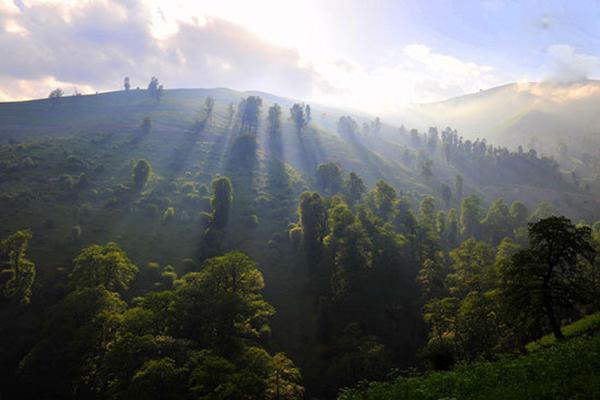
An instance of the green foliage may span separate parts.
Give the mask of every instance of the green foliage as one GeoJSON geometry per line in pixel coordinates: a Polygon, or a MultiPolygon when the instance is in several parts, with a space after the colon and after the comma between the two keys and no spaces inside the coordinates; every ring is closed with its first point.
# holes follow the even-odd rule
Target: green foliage
{"type": "Polygon", "coordinates": [[[206,260],[199,273],[190,273],[182,277],[182,281],[177,291],[179,313],[178,318],[182,318],[181,325],[186,337],[194,338],[210,345],[217,350],[219,354],[232,354],[239,350],[240,342],[244,337],[258,337],[259,329],[274,312],[272,307],[262,299],[261,292],[264,286],[264,280],[254,261],[239,251],[206,260]]]}
{"type": "Polygon", "coordinates": [[[124,251],[115,243],[109,243],[104,246],[98,245],[94,245],[84,248],[74,261],[74,267],[70,277],[72,286],[77,289],[89,287],[102,287],[108,290],[126,290],[134,277],[138,269],[129,259],[124,251]]]}
{"type": "Polygon", "coordinates": [[[585,400],[595,398],[600,391],[600,382],[597,378],[597,372],[600,367],[600,336],[588,339],[577,339],[522,357],[505,359],[500,361],[469,364],[460,367],[453,371],[434,373],[423,377],[401,378],[385,383],[373,383],[365,385],[361,388],[344,390],[340,396],[340,400],[389,400],[393,399],[418,400],[460,399],[467,400],[501,400],[510,399],[519,400],[572,399],[585,400]]]}
{"type": "Polygon", "coordinates": [[[473,237],[478,238],[480,234],[480,208],[481,200],[475,195],[470,195],[462,200],[461,207],[460,226],[460,235],[467,238],[473,237]]]}
{"type": "Polygon", "coordinates": [[[595,251],[591,243],[591,229],[587,227],[577,227],[564,217],[550,217],[529,225],[529,237],[530,247],[515,254],[512,259],[501,272],[506,299],[515,312],[522,314],[524,318],[542,323],[542,319],[546,318],[556,338],[560,339],[564,336],[561,330],[557,312],[588,301],[591,294],[584,291],[586,286],[582,281],[585,277],[582,268],[584,262],[593,260],[595,251]]]}
{"type": "Polygon", "coordinates": [[[321,252],[322,243],[327,231],[327,210],[320,195],[316,192],[304,192],[300,197],[298,213],[300,225],[304,234],[304,240],[306,252],[309,262],[315,262],[321,252]]]}
{"type": "Polygon", "coordinates": [[[342,179],[340,167],[336,163],[330,162],[331,163],[322,164],[317,168],[316,175],[317,186],[319,190],[326,194],[331,195],[335,194],[340,192],[342,188],[342,179]]]}
{"type": "Polygon", "coordinates": [[[25,256],[32,236],[31,230],[20,230],[0,242],[0,270],[7,279],[2,282],[4,296],[8,298],[15,298],[26,304],[30,302],[32,294],[32,289],[36,274],[36,265],[25,256]]]}
{"type": "Polygon", "coordinates": [[[92,383],[97,377],[96,362],[115,335],[119,320],[119,314],[125,309],[125,304],[116,293],[110,292],[102,287],[88,287],[72,292],[50,310],[43,328],[42,336],[20,363],[19,376],[23,384],[21,395],[25,398],[89,398],[92,394],[92,383]]]}
{"type": "Polygon", "coordinates": [[[513,222],[513,227],[518,227],[526,225],[529,215],[529,210],[523,202],[519,201],[514,201],[511,205],[509,212],[513,222]]]}
{"type": "Polygon", "coordinates": [[[347,201],[350,206],[353,206],[361,201],[363,196],[366,191],[366,187],[362,179],[358,175],[353,172],[351,172],[348,179],[345,184],[346,188],[346,193],[347,201]]]}
{"type": "MultiPolygon", "coordinates": [[[[481,222],[481,224],[488,237],[490,238],[490,242],[495,244],[499,243],[502,239],[510,234],[512,222],[510,212],[508,207],[505,203],[503,199],[496,199],[491,205],[485,218],[481,222]]],[[[514,211],[518,214],[522,214],[523,210],[519,209],[514,211]]],[[[521,218],[523,215],[517,215],[517,218],[521,218]]]]}
{"type": "Polygon", "coordinates": [[[350,297],[359,296],[367,272],[372,266],[372,244],[360,221],[356,219],[351,210],[346,204],[339,204],[330,211],[328,226],[330,233],[324,240],[333,260],[333,272],[331,280],[332,293],[335,300],[342,302],[350,297]]]}
{"type": "Polygon", "coordinates": [[[383,181],[378,181],[375,188],[369,193],[367,202],[375,214],[384,220],[387,220],[391,218],[396,199],[396,192],[390,185],[383,181]]]}

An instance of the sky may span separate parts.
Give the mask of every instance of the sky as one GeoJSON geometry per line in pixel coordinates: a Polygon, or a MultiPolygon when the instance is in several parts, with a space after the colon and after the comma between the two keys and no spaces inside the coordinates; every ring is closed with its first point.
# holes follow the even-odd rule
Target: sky
{"type": "Polygon", "coordinates": [[[535,81],[561,82],[600,77],[600,0],[555,1],[461,0],[298,0],[207,0],[191,1],[169,0],[0,0],[0,102],[46,97],[52,89],[59,87],[67,94],[100,92],[121,89],[124,76],[129,76],[133,86],[146,87],[151,76],[157,76],[165,88],[224,87],[241,90],[258,90],[293,98],[384,114],[406,104],[434,102],[512,82],[535,81]]]}

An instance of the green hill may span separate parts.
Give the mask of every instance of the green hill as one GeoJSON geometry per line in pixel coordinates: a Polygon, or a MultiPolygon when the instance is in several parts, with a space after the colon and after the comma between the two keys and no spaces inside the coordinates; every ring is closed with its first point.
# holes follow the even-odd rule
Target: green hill
{"type": "MultiPolygon", "coordinates": [[[[517,246],[526,246],[527,223],[558,213],[590,224],[600,218],[600,189],[565,169],[554,160],[534,152],[515,152],[482,140],[465,140],[457,130],[430,128],[426,133],[395,126],[370,116],[311,104],[309,108],[296,101],[258,92],[238,92],[226,89],[165,90],[158,100],[143,90],[0,104],[0,283],[4,288],[0,311],[0,337],[8,338],[0,354],[0,381],[9,399],[26,388],[34,396],[79,396],[73,389],[90,391],[78,398],[100,398],[109,388],[125,398],[148,376],[171,373],[185,384],[181,393],[231,393],[241,384],[271,393],[286,373],[290,398],[298,398],[299,376],[308,396],[327,398],[362,379],[381,380],[391,368],[424,367],[416,355],[429,339],[422,308],[432,297],[425,285],[449,296],[457,247],[479,240],[474,268],[490,288],[497,288],[502,238],[517,246]],[[126,289],[109,291],[76,286],[78,264],[99,268],[106,265],[129,267],[126,289]],[[220,268],[241,266],[251,272],[241,299],[221,290],[228,277],[220,268]],[[34,263],[35,275],[17,273],[34,263]],[[10,289],[17,283],[27,289],[20,293],[10,289]],[[221,303],[207,295],[207,286],[221,303]],[[239,319],[222,322],[230,314],[239,319]],[[207,374],[216,367],[220,376],[207,374]],[[234,344],[223,349],[225,339],[234,344]]],[[[517,339],[531,341],[549,330],[543,324],[517,339]]],[[[570,321],[584,311],[561,311],[560,317],[570,321]]],[[[233,293],[238,288],[234,268],[233,293]]]]}

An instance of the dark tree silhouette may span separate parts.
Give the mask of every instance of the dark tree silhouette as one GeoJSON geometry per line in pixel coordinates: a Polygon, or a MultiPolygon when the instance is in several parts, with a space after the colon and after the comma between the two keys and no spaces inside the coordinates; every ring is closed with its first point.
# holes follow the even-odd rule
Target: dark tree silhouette
{"type": "Polygon", "coordinates": [[[515,254],[512,258],[512,263],[502,272],[506,295],[512,308],[518,312],[529,311],[532,317],[538,320],[542,317],[546,317],[554,335],[558,339],[564,338],[557,313],[557,308],[567,308],[586,299],[585,284],[582,282],[584,261],[593,261],[595,251],[591,244],[591,229],[586,226],[575,226],[566,217],[550,217],[529,225],[529,233],[530,247],[515,254]]]}

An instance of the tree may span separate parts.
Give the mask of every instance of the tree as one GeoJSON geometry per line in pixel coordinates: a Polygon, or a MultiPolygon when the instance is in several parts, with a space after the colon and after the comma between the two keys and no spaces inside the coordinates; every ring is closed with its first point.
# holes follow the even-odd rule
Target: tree
{"type": "Polygon", "coordinates": [[[510,215],[508,206],[504,203],[503,199],[499,198],[492,203],[485,218],[481,222],[481,223],[492,243],[497,244],[505,237],[509,235],[511,231],[512,221],[510,215]]]}
{"type": "Polygon", "coordinates": [[[186,386],[185,379],[187,371],[183,368],[176,365],[176,361],[169,357],[164,357],[159,359],[148,360],[136,371],[131,380],[131,384],[127,391],[129,398],[138,399],[155,400],[175,400],[180,399],[186,395],[186,386]]]}
{"type": "Polygon", "coordinates": [[[261,293],[264,287],[264,279],[255,262],[248,256],[240,252],[232,252],[221,256],[211,258],[205,261],[200,272],[185,275],[177,292],[177,301],[178,315],[186,337],[197,340],[208,345],[220,355],[233,355],[240,350],[242,338],[258,338],[260,331],[275,310],[263,299],[261,293]]]}
{"type": "Polygon", "coordinates": [[[125,77],[124,80],[124,87],[125,91],[129,91],[130,89],[130,79],[129,77],[125,77]]]}
{"type": "Polygon", "coordinates": [[[270,400],[287,400],[300,399],[304,398],[304,388],[300,385],[301,379],[301,375],[299,370],[289,358],[285,354],[280,352],[274,355],[270,361],[270,374],[267,380],[267,385],[266,398],[270,400]]]}
{"type": "Polygon", "coordinates": [[[342,185],[342,179],[340,167],[336,163],[330,162],[328,163],[319,165],[316,172],[316,178],[318,189],[326,194],[332,195],[337,193],[341,191],[342,185]]]}
{"type": "MultiPolygon", "coordinates": [[[[356,300],[361,292],[361,287],[366,277],[366,272],[372,268],[372,244],[367,235],[365,230],[360,221],[356,219],[349,207],[342,203],[331,209],[328,224],[330,234],[324,239],[333,261],[333,272],[331,280],[331,286],[334,299],[339,302],[356,300]]],[[[352,305],[358,305],[354,301],[352,305]]]]}
{"type": "Polygon", "coordinates": [[[163,87],[159,82],[158,78],[154,77],[153,75],[147,89],[149,96],[155,100],[157,102],[159,102],[161,97],[163,93],[163,87]]]}
{"type": "Polygon", "coordinates": [[[451,268],[452,272],[447,277],[446,283],[450,293],[459,298],[463,298],[470,292],[474,291],[483,292],[489,288],[487,284],[491,281],[490,274],[493,268],[495,257],[494,247],[487,243],[470,238],[461,243],[459,247],[451,251],[449,254],[452,261],[451,268]]]}
{"type": "Polygon", "coordinates": [[[461,227],[460,231],[461,235],[466,238],[473,237],[479,237],[480,225],[480,199],[474,194],[463,199],[461,206],[461,210],[460,223],[461,227]]]}
{"type": "Polygon", "coordinates": [[[290,117],[293,123],[296,128],[298,134],[302,133],[302,131],[308,124],[310,120],[310,106],[302,104],[295,103],[290,109],[290,117]]]}
{"type": "Polygon", "coordinates": [[[77,289],[89,287],[102,287],[108,290],[126,290],[139,269],[131,262],[124,251],[115,243],[111,242],[104,246],[100,245],[92,245],[83,249],[74,261],[74,267],[70,277],[72,285],[77,289]]]}
{"type": "Polygon", "coordinates": [[[369,193],[368,204],[376,215],[384,220],[391,219],[396,201],[396,191],[384,181],[382,179],[376,183],[376,187],[369,193]]]}
{"type": "Polygon", "coordinates": [[[366,187],[362,179],[355,172],[351,172],[348,179],[346,183],[347,202],[351,207],[358,203],[362,200],[362,197],[366,191],[366,187]]]}
{"type": "Polygon", "coordinates": [[[213,195],[211,201],[211,205],[213,210],[212,219],[212,226],[217,229],[222,230],[226,228],[229,218],[230,210],[233,199],[233,189],[231,181],[228,177],[217,177],[212,182],[212,191],[213,195]]]}
{"type": "Polygon", "coordinates": [[[420,213],[419,217],[421,226],[426,230],[431,231],[435,231],[435,199],[431,196],[427,196],[420,202],[420,213]]]}
{"type": "Polygon", "coordinates": [[[279,104],[275,104],[269,108],[267,117],[269,134],[271,136],[279,135],[281,132],[281,122],[280,118],[282,113],[281,108],[279,104]]]}
{"type": "Polygon", "coordinates": [[[570,307],[586,298],[585,284],[581,282],[583,275],[583,260],[591,262],[595,254],[591,241],[591,229],[586,226],[575,226],[566,217],[549,217],[529,225],[529,237],[530,247],[515,254],[502,273],[504,292],[512,308],[517,312],[529,312],[531,317],[538,321],[545,316],[557,340],[564,338],[557,313],[557,309],[570,307]]]}
{"type": "Polygon", "coordinates": [[[58,88],[51,91],[48,97],[50,100],[52,107],[54,107],[58,102],[61,97],[62,99],[62,97],[64,93],[62,89],[58,88]]]}
{"type": "Polygon", "coordinates": [[[356,136],[358,132],[358,125],[356,121],[352,117],[348,116],[343,116],[339,118],[337,125],[337,131],[341,136],[349,138],[351,140],[356,140],[356,136]]]}
{"type": "Polygon", "coordinates": [[[523,202],[519,201],[514,201],[511,205],[509,212],[510,216],[512,220],[512,224],[513,228],[524,226],[527,222],[529,215],[529,211],[527,207],[523,202]]]}
{"type": "Polygon", "coordinates": [[[243,134],[256,135],[258,127],[260,110],[262,106],[262,98],[258,96],[249,96],[240,103],[241,118],[240,125],[240,132],[243,134]]]}
{"type": "Polygon", "coordinates": [[[49,99],[54,100],[58,99],[62,97],[64,93],[62,89],[58,88],[51,91],[48,97],[49,99]]]}
{"type": "Polygon", "coordinates": [[[458,237],[458,230],[459,232],[458,223],[458,218],[456,210],[453,208],[448,211],[447,236],[447,241],[450,246],[454,246],[456,244],[458,237]]]}
{"type": "Polygon", "coordinates": [[[316,264],[321,253],[322,245],[323,240],[327,232],[327,210],[320,195],[316,192],[303,192],[300,197],[298,213],[299,221],[303,231],[306,254],[312,268],[316,264]]]}
{"type": "Polygon", "coordinates": [[[51,308],[44,319],[43,329],[39,340],[19,364],[19,376],[22,382],[20,397],[25,398],[85,399],[96,398],[95,386],[98,378],[98,367],[97,362],[101,360],[109,344],[114,340],[120,317],[126,306],[117,293],[111,292],[101,287],[90,287],[72,292],[51,308]]]}
{"type": "Polygon", "coordinates": [[[32,237],[32,232],[28,230],[20,230],[0,242],[0,270],[3,275],[7,275],[9,279],[5,282],[3,293],[8,298],[16,298],[25,304],[29,303],[32,295],[32,288],[36,275],[36,271],[35,264],[26,257],[29,242],[32,237]]]}
{"type": "Polygon", "coordinates": [[[135,190],[140,191],[144,188],[152,172],[151,166],[149,162],[141,158],[134,166],[132,175],[133,183],[135,190]]]}

